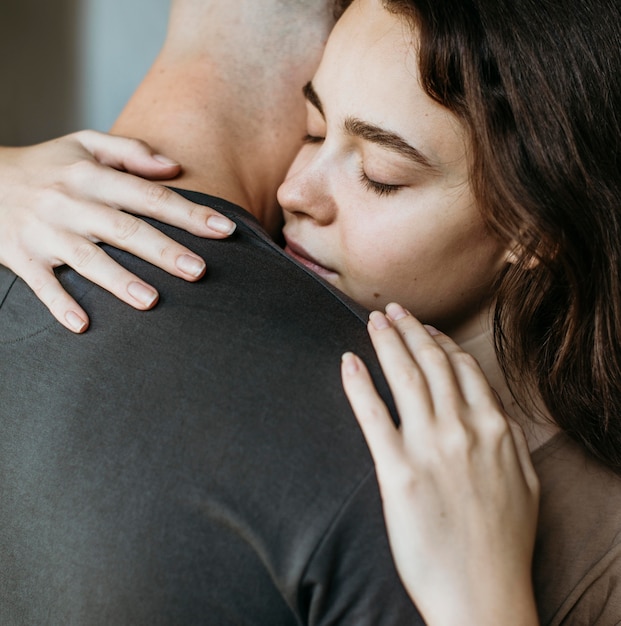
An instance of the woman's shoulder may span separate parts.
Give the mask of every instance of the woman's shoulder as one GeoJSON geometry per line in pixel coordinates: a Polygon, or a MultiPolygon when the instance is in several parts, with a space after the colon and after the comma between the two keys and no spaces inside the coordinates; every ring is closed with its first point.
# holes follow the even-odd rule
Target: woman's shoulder
{"type": "Polygon", "coordinates": [[[534,558],[534,581],[542,624],[614,624],[621,614],[621,477],[595,459],[564,433],[560,433],[533,453],[533,462],[541,483],[541,499],[537,539],[534,558]]]}

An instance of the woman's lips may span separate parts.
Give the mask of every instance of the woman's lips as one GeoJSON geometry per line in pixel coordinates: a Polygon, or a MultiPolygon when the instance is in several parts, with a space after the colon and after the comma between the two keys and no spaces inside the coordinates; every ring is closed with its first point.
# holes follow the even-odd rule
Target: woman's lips
{"type": "Polygon", "coordinates": [[[289,240],[285,237],[286,244],[284,251],[303,265],[315,273],[325,278],[333,277],[337,274],[335,271],[322,265],[300,246],[289,240]]]}

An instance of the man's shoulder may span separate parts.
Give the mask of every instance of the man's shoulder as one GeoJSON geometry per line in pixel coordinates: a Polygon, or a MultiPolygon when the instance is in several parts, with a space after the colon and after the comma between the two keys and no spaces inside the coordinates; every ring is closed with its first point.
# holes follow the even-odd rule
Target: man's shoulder
{"type": "MultiPolygon", "coordinates": [[[[216,209],[237,223],[237,231],[228,242],[233,247],[251,246],[261,250],[259,254],[266,258],[278,273],[275,278],[280,282],[291,280],[298,290],[314,285],[325,300],[335,300],[356,318],[366,322],[368,311],[362,306],[287,255],[283,250],[269,235],[253,215],[241,207],[222,198],[195,191],[172,188],[176,192],[194,202],[216,209]]],[[[245,267],[245,271],[251,273],[264,271],[266,266],[259,264],[245,267]]],[[[217,252],[217,241],[202,240],[204,245],[217,252]]],[[[170,233],[178,238],[185,237],[189,234],[176,229],[170,233]]],[[[244,262],[232,253],[231,262],[244,265],[244,262]]],[[[167,230],[172,228],[159,223],[158,227],[167,230]]],[[[224,246],[221,251],[226,251],[224,246]]]]}
{"type": "MultiPolygon", "coordinates": [[[[165,569],[153,568],[158,577],[199,582],[201,593],[194,598],[202,612],[232,606],[259,623],[286,623],[259,617],[258,609],[280,607],[284,596],[288,613],[319,616],[314,623],[333,623],[335,613],[342,624],[405,624],[415,612],[398,581],[390,555],[371,458],[340,384],[340,356],[353,348],[367,362],[383,393],[387,393],[364,323],[346,301],[289,258],[250,224],[240,222],[239,232],[228,241],[203,240],[168,226],[157,225],[203,255],[209,268],[206,278],[196,283],[184,282],[119,250],[109,251],[160,290],[161,300],[152,311],[138,312],[64,267],[58,275],[91,315],[92,327],[82,336],[73,335],[56,323],[23,282],[5,272],[0,278],[9,295],[0,311],[2,462],[25,498],[13,498],[2,514],[16,521],[28,515],[51,527],[44,550],[53,545],[54,565],[87,590],[101,584],[94,563],[106,562],[106,593],[112,599],[128,592],[119,573],[157,553],[165,569]],[[106,545],[105,560],[87,551],[74,559],[73,536],[97,536],[96,545],[106,545]],[[139,530],[130,555],[113,538],[139,530]],[[71,520],[71,534],[49,519],[71,520]],[[28,453],[34,448],[42,461],[33,467],[28,453]]],[[[141,608],[157,607],[157,599],[147,594],[141,608]]],[[[180,591],[171,584],[173,598],[180,591]]]]}
{"type": "MultiPolygon", "coordinates": [[[[231,309],[240,298],[246,305],[270,301],[272,311],[281,299],[283,308],[293,304],[291,296],[301,305],[294,313],[299,320],[322,313],[355,325],[365,321],[367,313],[365,309],[289,257],[268,235],[253,216],[242,208],[224,199],[193,191],[173,189],[192,201],[215,208],[237,223],[237,229],[231,238],[224,240],[203,239],[181,229],[150,219],[144,220],[205,258],[208,268],[206,277],[197,283],[187,283],[126,252],[107,245],[102,246],[111,257],[144,280],[157,288],[161,297],[156,309],[148,315],[136,312],[65,265],[56,270],[57,277],[68,292],[86,308],[91,307],[95,324],[98,318],[111,329],[123,323],[129,315],[132,319],[128,323],[157,329],[157,325],[173,307],[181,308],[173,314],[184,316],[190,306],[212,310],[217,301],[228,300],[231,309]],[[180,307],[182,301],[188,306],[180,307]]],[[[25,284],[6,268],[0,268],[0,340],[15,339],[54,327],[55,322],[45,308],[25,284]]]]}

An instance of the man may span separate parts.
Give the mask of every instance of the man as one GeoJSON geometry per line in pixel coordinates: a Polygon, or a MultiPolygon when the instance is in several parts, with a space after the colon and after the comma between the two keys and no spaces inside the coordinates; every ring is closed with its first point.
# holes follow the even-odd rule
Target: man
{"type": "Polygon", "coordinates": [[[6,269],[0,273],[0,553],[0,624],[171,625],[422,624],[399,582],[391,561],[371,459],[340,387],[339,356],[348,348],[374,362],[366,337],[365,313],[285,256],[238,203],[270,227],[277,223],[275,191],[303,133],[302,86],[310,76],[331,23],[330,8],[316,1],[246,0],[173,0],[169,33],[163,51],[115,126],[117,132],[141,137],[188,166],[178,184],[188,198],[216,207],[239,224],[232,240],[212,242],[158,225],[205,258],[210,269],[209,280],[188,285],[117,250],[110,253],[160,290],[160,305],[145,314],[136,311],[66,268],[60,271],[61,281],[90,313],[93,321],[85,336],[72,335],[54,321],[28,288],[6,269]]]}

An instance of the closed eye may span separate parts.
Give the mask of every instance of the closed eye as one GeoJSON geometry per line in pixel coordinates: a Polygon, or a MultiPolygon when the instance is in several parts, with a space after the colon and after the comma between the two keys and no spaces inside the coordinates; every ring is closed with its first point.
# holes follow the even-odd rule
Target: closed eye
{"type": "Polygon", "coordinates": [[[361,182],[366,189],[373,192],[380,197],[389,195],[395,193],[401,189],[404,185],[392,185],[375,181],[369,178],[364,171],[362,171],[360,177],[361,182]]]}
{"type": "Polygon", "coordinates": [[[303,138],[303,142],[306,144],[312,144],[319,143],[323,141],[324,141],[324,137],[314,136],[315,135],[306,134],[303,138]]]}

